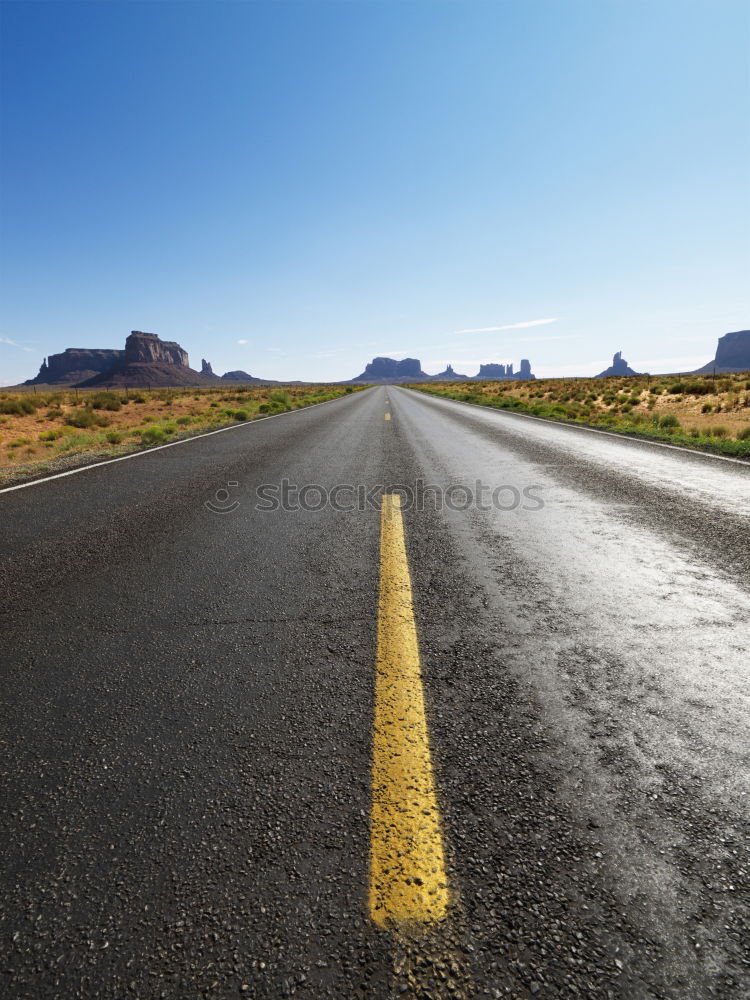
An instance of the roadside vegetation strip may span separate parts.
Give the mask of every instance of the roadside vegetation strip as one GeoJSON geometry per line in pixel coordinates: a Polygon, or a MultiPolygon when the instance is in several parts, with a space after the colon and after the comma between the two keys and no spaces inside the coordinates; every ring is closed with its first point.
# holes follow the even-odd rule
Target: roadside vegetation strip
{"type": "Polygon", "coordinates": [[[308,386],[232,386],[225,387],[108,391],[63,390],[44,392],[0,392],[0,486],[67,469],[92,460],[126,455],[248,421],[287,412],[330,400],[366,387],[326,385],[308,386]]]}
{"type": "Polygon", "coordinates": [[[417,383],[408,387],[428,394],[562,422],[571,423],[664,442],[683,447],[741,459],[750,459],[750,372],[739,375],[674,377],[635,376],[598,379],[555,379],[524,381],[431,384],[417,383]]]}
{"type": "Polygon", "coordinates": [[[382,497],[381,521],[380,582],[373,747],[370,880],[369,903],[371,919],[381,927],[408,927],[435,923],[447,915],[449,900],[440,817],[432,768],[408,562],[405,545],[400,495],[388,494],[382,497]]]}

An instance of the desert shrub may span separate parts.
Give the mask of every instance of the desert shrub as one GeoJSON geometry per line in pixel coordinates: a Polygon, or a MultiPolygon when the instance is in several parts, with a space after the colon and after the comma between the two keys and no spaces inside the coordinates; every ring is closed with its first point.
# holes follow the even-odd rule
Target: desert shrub
{"type": "Polygon", "coordinates": [[[32,414],[36,412],[36,406],[32,398],[27,396],[20,397],[11,397],[0,400],[0,414],[15,415],[22,416],[32,414]]]}
{"type": "Polygon", "coordinates": [[[704,395],[709,394],[713,391],[713,387],[710,382],[702,381],[686,382],[684,389],[684,393],[691,395],[704,395]]]}
{"type": "Polygon", "coordinates": [[[177,425],[184,426],[188,425],[193,422],[191,416],[182,416],[176,419],[177,425]]]}
{"type": "Polygon", "coordinates": [[[166,436],[165,432],[162,428],[154,426],[141,431],[141,441],[145,444],[155,444],[163,442],[166,440],[166,436]]]}
{"type": "Polygon", "coordinates": [[[676,416],[672,414],[666,414],[659,422],[659,426],[664,429],[676,428],[680,427],[680,423],[676,416]]]}
{"type": "Polygon", "coordinates": [[[685,392],[685,383],[680,381],[677,382],[672,384],[668,389],[669,394],[676,395],[685,392]]]}
{"type": "Polygon", "coordinates": [[[86,403],[87,407],[95,410],[98,409],[115,412],[121,410],[122,405],[121,398],[116,394],[112,392],[99,392],[90,396],[86,403]]]}
{"type": "Polygon", "coordinates": [[[701,410],[702,413],[708,413],[712,412],[713,408],[712,404],[707,402],[702,405],[701,410]]]}
{"type": "Polygon", "coordinates": [[[54,430],[52,429],[47,431],[39,433],[39,440],[45,442],[51,442],[63,436],[61,430],[54,430]]]}
{"type": "Polygon", "coordinates": [[[727,428],[723,426],[716,426],[711,429],[711,436],[718,438],[727,438],[729,433],[727,428]]]}
{"type": "Polygon", "coordinates": [[[353,387],[351,386],[347,386],[345,389],[345,393],[347,393],[348,394],[353,392],[353,387]]]}
{"type": "Polygon", "coordinates": [[[65,418],[67,424],[73,427],[84,429],[94,427],[97,423],[97,417],[90,409],[84,409],[79,411],[67,414],[65,418]]]}
{"type": "Polygon", "coordinates": [[[131,397],[133,402],[138,404],[142,404],[146,402],[146,397],[141,394],[136,394],[131,397]]]}
{"type": "Polygon", "coordinates": [[[274,403],[279,403],[289,407],[291,399],[289,392],[285,390],[274,390],[269,395],[269,400],[274,403]]]}
{"type": "Polygon", "coordinates": [[[234,415],[236,420],[242,422],[247,420],[249,416],[248,411],[240,409],[236,411],[234,415]]]}
{"type": "Polygon", "coordinates": [[[736,436],[738,441],[750,440],[750,425],[738,431],[736,436]]]}
{"type": "Polygon", "coordinates": [[[117,444],[121,443],[123,439],[123,435],[121,433],[112,430],[107,432],[106,437],[107,442],[111,444],[117,444]]]}

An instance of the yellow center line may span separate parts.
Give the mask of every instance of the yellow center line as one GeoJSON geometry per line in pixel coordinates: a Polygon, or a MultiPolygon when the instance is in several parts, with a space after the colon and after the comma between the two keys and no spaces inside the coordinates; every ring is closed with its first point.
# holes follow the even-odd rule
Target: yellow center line
{"type": "Polygon", "coordinates": [[[386,421],[390,421],[391,420],[391,416],[390,412],[385,412],[384,417],[384,418],[386,421]]]}
{"type": "Polygon", "coordinates": [[[369,905],[371,919],[380,926],[434,923],[446,916],[449,900],[441,826],[430,755],[419,654],[399,494],[389,494],[382,496],[380,561],[381,567],[378,625],[372,779],[371,845],[369,905]]]}

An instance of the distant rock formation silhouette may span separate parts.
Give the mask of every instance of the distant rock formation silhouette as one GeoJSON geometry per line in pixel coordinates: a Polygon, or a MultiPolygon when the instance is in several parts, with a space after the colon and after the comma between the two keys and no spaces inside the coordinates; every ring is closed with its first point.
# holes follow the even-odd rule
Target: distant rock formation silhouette
{"type": "Polygon", "coordinates": [[[631,376],[639,374],[629,367],[627,363],[622,357],[622,352],[614,353],[612,365],[595,377],[599,378],[613,376],[631,376]]]}
{"type": "Polygon", "coordinates": [[[418,359],[406,358],[400,361],[387,357],[377,357],[367,364],[363,373],[356,377],[351,381],[372,382],[416,381],[429,378],[421,369],[421,363],[418,359]]]}
{"type": "Polygon", "coordinates": [[[471,376],[469,376],[455,372],[452,365],[448,364],[445,370],[432,377],[433,380],[458,381],[469,380],[471,376]]]}
{"type": "Polygon", "coordinates": [[[205,376],[212,377],[216,377],[214,374],[211,363],[205,359],[201,359],[201,374],[205,376]]]}
{"type": "Polygon", "coordinates": [[[489,363],[487,364],[480,364],[480,370],[475,378],[488,380],[503,379],[513,376],[513,364],[506,365],[495,363],[489,363]]]}
{"type": "Polygon", "coordinates": [[[742,372],[750,369],[750,329],[728,333],[719,338],[715,358],[692,374],[711,374],[714,370],[718,373],[725,373],[742,372]]]}
{"type": "Polygon", "coordinates": [[[419,359],[407,358],[400,361],[386,357],[377,357],[365,367],[364,372],[350,381],[355,382],[384,383],[425,381],[438,380],[442,381],[487,380],[502,380],[535,379],[528,359],[522,359],[519,373],[514,373],[512,364],[507,365],[494,363],[482,364],[478,373],[473,376],[457,374],[449,363],[443,372],[433,376],[423,372],[419,359]]]}
{"type": "Polygon", "coordinates": [[[269,380],[255,377],[242,370],[236,370],[225,373],[221,377],[222,380],[233,382],[270,384],[275,380],[269,380]]]}

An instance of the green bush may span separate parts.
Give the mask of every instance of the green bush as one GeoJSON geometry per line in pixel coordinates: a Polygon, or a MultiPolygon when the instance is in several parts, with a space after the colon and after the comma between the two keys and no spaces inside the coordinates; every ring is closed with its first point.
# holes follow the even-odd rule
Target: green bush
{"type": "Polygon", "coordinates": [[[73,427],[84,429],[94,427],[97,423],[97,416],[89,409],[83,409],[83,410],[67,414],[65,418],[66,423],[73,427]]]}
{"type": "Polygon", "coordinates": [[[123,435],[116,431],[108,431],[106,435],[106,439],[108,443],[113,444],[117,444],[121,443],[123,439],[123,435]]]}
{"type": "Polygon", "coordinates": [[[736,436],[738,441],[750,440],[750,426],[741,429],[736,436]]]}
{"type": "Polygon", "coordinates": [[[116,394],[112,392],[100,392],[92,395],[86,402],[87,407],[94,409],[100,409],[114,412],[122,410],[122,403],[120,397],[116,394]]]}
{"type": "Polygon", "coordinates": [[[0,399],[0,414],[15,415],[21,416],[35,413],[36,409],[35,403],[32,397],[28,396],[0,399]]]}
{"type": "Polygon", "coordinates": [[[249,415],[247,411],[241,409],[234,412],[234,416],[237,421],[243,422],[248,420],[249,415]]]}
{"type": "Polygon", "coordinates": [[[684,391],[686,394],[695,395],[705,395],[713,392],[713,388],[712,383],[704,381],[697,381],[693,382],[685,383],[684,391]]]}
{"type": "Polygon", "coordinates": [[[711,429],[711,435],[716,438],[724,438],[728,437],[729,433],[727,428],[723,426],[716,426],[711,429]]]}
{"type": "Polygon", "coordinates": [[[189,416],[182,416],[176,419],[176,423],[181,426],[185,426],[191,424],[193,419],[189,416]]]}
{"type": "Polygon", "coordinates": [[[659,426],[664,429],[677,428],[681,426],[679,421],[675,415],[671,414],[666,414],[659,422],[659,426]]]}
{"type": "Polygon", "coordinates": [[[282,404],[288,407],[291,402],[291,398],[289,392],[285,390],[274,390],[269,395],[269,401],[282,404]]]}
{"type": "Polygon", "coordinates": [[[713,408],[712,404],[707,402],[702,405],[701,410],[702,413],[707,413],[712,412],[713,408]]]}
{"type": "Polygon", "coordinates": [[[166,435],[164,429],[154,426],[153,427],[149,427],[142,431],[141,436],[141,441],[145,444],[155,444],[163,442],[166,440],[166,435]]]}
{"type": "Polygon", "coordinates": [[[39,441],[50,442],[62,437],[62,431],[58,430],[48,430],[39,434],[39,441]]]}

